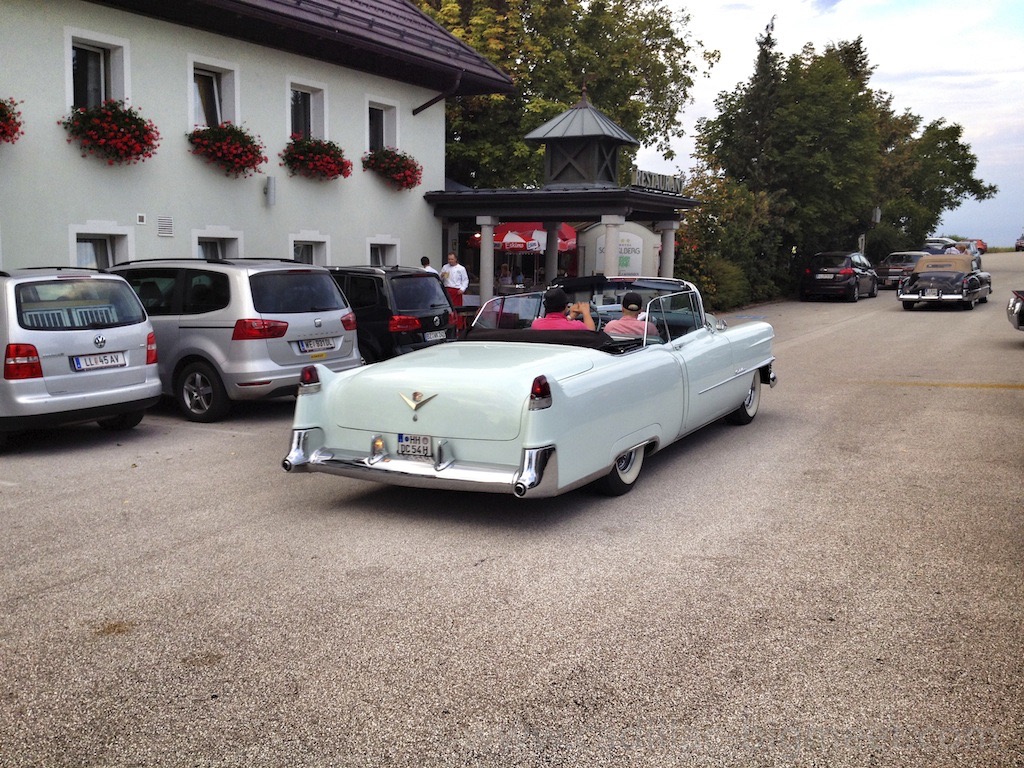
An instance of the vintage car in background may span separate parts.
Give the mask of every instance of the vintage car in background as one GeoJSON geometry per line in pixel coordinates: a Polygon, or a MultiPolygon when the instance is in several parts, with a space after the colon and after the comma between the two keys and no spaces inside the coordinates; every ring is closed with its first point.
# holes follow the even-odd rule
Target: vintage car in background
{"type": "Polygon", "coordinates": [[[1019,238],[1015,241],[1015,251],[1017,252],[1024,251],[1024,234],[1019,238]]]}
{"type": "Polygon", "coordinates": [[[550,497],[592,483],[609,496],[628,492],[638,479],[646,456],[723,417],[734,424],[748,424],[758,412],[762,384],[774,385],[771,324],[756,321],[729,327],[705,314],[700,294],[691,283],[660,278],[599,279],[577,284],[586,293],[602,322],[619,315],[624,290],[646,290],[646,317],[659,331],[639,337],[613,337],[602,331],[547,331],[528,328],[542,306],[542,293],[500,296],[483,306],[465,340],[438,345],[351,371],[335,373],[320,364],[305,368],[296,403],[290,451],[281,464],[288,472],[321,472],[403,486],[510,494],[520,498],[550,497]]]}
{"type": "Polygon", "coordinates": [[[882,259],[875,268],[878,278],[878,288],[889,288],[896,289],[900,281],[911,274],[912,270],[921,257],[929,255],[926,251],[900,251],[891,253],[882,259]]]}
{"type": "Polygon", "coordinates": [[[917,303],[953,304],[973,310],[976,304],[986,302],[992,291],[991,275],[980,270],[978,259],[965,255],[935,254],[919,260],[911,274],[900,283],[897,289],[897,297],[902,303],[905,310],[912,310],[917,303]]]}
{"type": "Polygon", "coordinates": [[[1009,322],[1018,330],[1024,331],[1024,290],[1014,290],[1007,306],[1007,314],[1009,322]]]}

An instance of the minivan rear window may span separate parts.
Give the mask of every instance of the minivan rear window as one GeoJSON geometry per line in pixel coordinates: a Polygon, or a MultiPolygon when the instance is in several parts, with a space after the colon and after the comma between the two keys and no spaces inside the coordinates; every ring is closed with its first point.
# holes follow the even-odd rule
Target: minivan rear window
{"type": "Polygon", "coordinates": [[[16,285],[15,291],[18,320],[21,327],[28,330],[98,329],[142,323],[146,318],[142,305],[128,283],[121,280],[82,277],[27,282],[16,285]]]}
{"type": "Polygon", "coordinates": [[[250,277],[250,283],[255,310],[262,314],[278,314],[312,312],[318,312],[343,309],[347,307],[344,297],[329,273],[310,271],[280,271],[257,274],[250,277]]]}
{"type": "Polygon", "coordinates": [[[450,302],[440,281],[432,275],[426,273],[422,276],[418,275],[396,276],[391,281],[395,304],[395,310],[399,312],[407,312],[420,311],[427,309],[450,309],[450,302]]]}

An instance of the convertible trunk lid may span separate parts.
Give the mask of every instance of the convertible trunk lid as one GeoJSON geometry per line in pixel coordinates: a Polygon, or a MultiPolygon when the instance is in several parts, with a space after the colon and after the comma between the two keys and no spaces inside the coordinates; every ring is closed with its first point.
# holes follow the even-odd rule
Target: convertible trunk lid
{"type": "Polygon", "coordinates": [[[498,343],[464,341],[439,345],[364,367],[344,380],[335,418],[339,427],[372,432],[428,434],[436,437],[511,440],[518,436],[533,381],[542,374],[555,383],[593,369],[595,356],[605,354],[591,350],[546,344],[498,343]]]}

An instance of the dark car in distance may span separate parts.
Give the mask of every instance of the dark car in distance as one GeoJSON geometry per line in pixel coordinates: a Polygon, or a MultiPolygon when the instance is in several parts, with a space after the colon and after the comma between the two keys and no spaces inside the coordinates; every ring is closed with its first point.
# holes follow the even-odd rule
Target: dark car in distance
{"type": "Polygon", "coordinates": [[[897,296],[905,310],[913,310],[917,303],[954,305],[972,311],[977,303],[986,303],[992,291],[992,279],[990,274],[981,270],[979,259],[961,254],[936,254],[920,259],[910,275],[901,282],[897,289],[897,296]]]}
{"type": "Polygon", "coordinates": [[[859,251],[831,251],[818,253],[811,257],[801,276],[799,288],[799,297],[802,302],[814,297],[839,297],[855,303],[861,296],[873,297],[878,295],[878,276],[866,256],[859,251]]]}
{"type": "Polygon", "coordinates": [[[889,288],[896,289],[901,279],[910,275],[914,267],[921,258],[929,254],[924,251],[900,251],[891,253],[882,259],[875,268],[878,278],[878,284],[880,288],[889,288]]]}
{"type": "Polygon", "coordinates": [[[458,337],[458,316],[438,275],[418,268],[394,266],[342,266],[327,268],[348,300],[357,318],[359,350],[366,363],[373,363],[431,345],[454,340],[458,337]]]}

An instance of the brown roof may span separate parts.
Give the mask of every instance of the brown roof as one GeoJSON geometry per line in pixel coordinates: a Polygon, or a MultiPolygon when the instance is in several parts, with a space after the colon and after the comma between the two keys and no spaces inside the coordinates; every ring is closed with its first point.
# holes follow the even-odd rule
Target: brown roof
{"type": "Polygon", "coordinates": [[[100,4],[325,61],[453,95],[468,95],[512,91],[511,78],[406,0],[156,0],[92,0],[100,4]]]}
{"type": "Polygon", "coordinates": [[[947,254],[936,254],[921,258],[915,266],[913,272],[924,272],[943,271],[967,273],[972,271],[973,267],[972,257],[947,254]]]}

